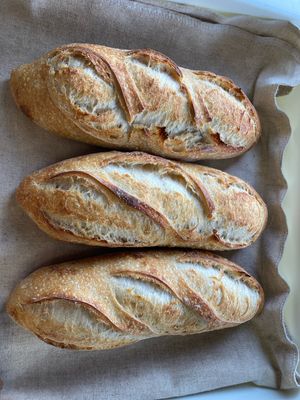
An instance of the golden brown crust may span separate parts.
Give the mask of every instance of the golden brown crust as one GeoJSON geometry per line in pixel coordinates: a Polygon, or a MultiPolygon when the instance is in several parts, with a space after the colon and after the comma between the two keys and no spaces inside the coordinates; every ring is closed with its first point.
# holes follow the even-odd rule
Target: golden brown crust
{"type": "Polygon", "coordinates": [[[257,281],[237,265],[223,258],[209,253],[197,251],[161,251],[134,252],[97,257],[41,268],[32,273],[17,286],[11,294],[6,307],[9,314],[14,320],[47,343],[63,348],[84,350],[107,349],[121,346],[151,337],[166,335],[181,335],[197,333],[234,326],[249,320],[261,310],[263,303],[263,290],[257,281]]]}
{"type": "Polygon", "coordinates": [[[267,210],[265,204],[252,187],[239,179],[217,170],[197,165],[174,162],[144,153],[136,152],[130,153],[108,152],[79,157],[58,163],[35,173],[24,180],[17,191],[17,200],[33,220],[47,233],[57,239],[99,246],[116,247],[141,247],[162,246],[203,248],[213,250],[222,250],[246,247],[256,240],[264,228],[267,218],[267,210]]]}
{"type": "Polygon", "coordinates": [[[88,44],[71,44],[54,50],[31,64],[23,65],[12,71],[10,85],[16,103],[27,116],[44,128],[70,138],[106,147],[141,150],[175,159],[196,160],[211,158],[228,158],[236,156],[246,151],[257,141],[261,131],[259,119],[255,109],[243,91],[230,80],[207,71],[193,71],[179,67],[168,57],[156,51],[148,49],[129,51],[88,44]]]}

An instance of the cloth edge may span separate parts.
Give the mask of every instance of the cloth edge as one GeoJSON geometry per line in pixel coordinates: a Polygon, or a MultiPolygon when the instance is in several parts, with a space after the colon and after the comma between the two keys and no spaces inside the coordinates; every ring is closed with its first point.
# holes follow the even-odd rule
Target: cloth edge
{"type": "Polygon", "coordinates": [[[223,15],[219,12],[213,11],[208,8],[201,6],[189,5],[178,2],[173,2],[166,0],[131,0],[131,1],[145,5],[158,7],[162,9],[174,12],[195,18],[204,22],[219,23],[217,24],[229,25],[260,36],[271,37],[282,40],[287,41],[300,51],[300,29],[290,21],[271,18],[258,17],[244,14],[235,14],[231,13],[227,16],[223,15]],[[277,31],[277,35],[271,36],[267,28],[275,23],[281,22],[285,29],[283,33],[277,31]],[[259,33],[252,29],[247,29],[244,25],[248,25],[249,20],[259,23],[259,27],[260,33],[259,33]],[[289,40],[286,36],[287,30],[290,36],[289,40]]]}
{"type": "MultiPolygon", "coordinates": [[[[237,17],[240,23],[250,19],[258,21],[263,21],[267,24],[282,21],[286,28],[292,30],[295,35],[300,37],[300,30],[294,25],[288,21],[262,18],[236,14],[236,15],[227,17],[212,11],[207,8],[170,2],[165,0],[161,1],[153,0],[132,0],[135,2],[147,5],[159,7],[168,11],[175,12],[193,17],[199,19],[204,22],[217,23],[224,25],[228,25],[237,27],[253,34],[259,34],[250,30],[241,28],[240,24],[236,24],[237,17]]],[[[284,152],[291,135],[291,129],[288,117],[284,112],[279,109],[275,97],[288,94],[296,84],[288,86],[281,82],[279,82],[274,85],[273,105],[280,114],[283,121],[283,125],[285,129],[285,136],[282,151],[278,160],[281,178],[283,183],[283,189],[280,198],[280,211],[284,217],[285,223],[285,228],[284,237],[279,254],[278,260],[273,264],[282,282],[289,288],[288,284],[279,272],[278,265],[282,257],[288,233],[286,218],[282,205],[283,199],[288,189],[287,183],[281,168],[284,152]]],[[[289,333],[287,325],[284,318],[284,307],[291,290],[284,294],[280,303],[279,316],[284,337],[291,347],[294,353],[293,357],[294,363],[292,370],[293,379],[288,378],[295,385],[288,387],[279,387],[282,389],[300,388],[300,375],[297,371],[299,360],[299,348],[289,333]]],[[[298,50],[300,50],[300,44],[284,36],[279,38],[275,35],[270,37],[286,41],[298,50]]],[[[261,387],[263,385],[253,382],[261,387]]],[[[299,76],[298,83],[300,85],[300,78],[299,76]]]]}

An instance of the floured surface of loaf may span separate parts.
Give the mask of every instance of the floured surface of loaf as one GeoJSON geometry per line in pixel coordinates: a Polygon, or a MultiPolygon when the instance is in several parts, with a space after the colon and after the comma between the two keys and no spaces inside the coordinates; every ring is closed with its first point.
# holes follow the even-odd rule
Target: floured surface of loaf
{"type": "Polygon", "coordinates": [[[20,204],[38,225],[49,234],[58,239],[94,245],[113,247],[125,247],[174,246],[225,250],[248,246],[256,240],[264,228],[267,217],[266,206],[254,189],[240,179],[217,170],[201,166],[168,161],[162,158],[142,153],[131,153],[110,152],[90,155],[67,160],[39,171],[25,179],[17,191],[17,198],[20,204]]]}
{"type": "Polygon", "coordinates": [[[176,251],[152,251],[110,255],[45,267],[35,271],[21,282],[12,293],[7,304],[7,310],[12,318],[46,342],[60,347],[87,350],[108,349],[125,345],[148,338],[166,335],[182,335],[198,333],[234,326],[249,320],[263,307],[263,292],[258,282],[238,266],[227,260],[209,253],[197,251],[176,251]]]}
{"type": "Polygon", "coordinates": [[[260,122],[254,107],[241,89],[228,79],[206,71],[194,71],[178,67],[171,59],[160,53],[150,49],[132,51],[115,49],[102,46],[83,44],[72,44],[54,50],[32,64],[23,65],[12,72],[11,79],[11,89],[16,102],[26,115],[44,128],[68,137],[105,147],[141,150],[171,158],[190,160],[233,157],[246,151],[256,142],[260,134],[260,122]]]}

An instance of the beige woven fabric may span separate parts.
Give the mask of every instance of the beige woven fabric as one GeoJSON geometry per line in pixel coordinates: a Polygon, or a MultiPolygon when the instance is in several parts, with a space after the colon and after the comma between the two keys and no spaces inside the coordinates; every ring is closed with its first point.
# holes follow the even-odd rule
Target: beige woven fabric
{"type": "Polygon", "coordinates": [[[184,67],[207,70],[230,77],[242,87],[254,102],[262,121],[263,135],[259,143],[246,154],[236,159],[206,163],[249,181],[268,203],[270,216],[268,226],[262,238],[250,248],[225,254],[257,276],[266,291],[266,306],[261,316],[237,328],[186,337],[169,337],[148,340],[125,348],[101,352],[79,352],[57,349],[43,343],[13,323],[1,306],[0,323],[0,375],[3,382],[1,398],[18,400],[53,399],[61,400],[94,399],[155,399],[194,393],[245,382],[250,382],[271,387],[290,388],[297,386],[296,374],[297,350],[288,338],[282,321],[282,309],[288,290],[277,270],[287,232],[285,218],[280,205],[286,186],[280,170],[282,153],[290,132],[288,118],[276,108],[274,97],[279,85],[293,86],[300,83],[300,35],[296,28],[285,22],[261,20],[244,17],[223,18],[196,8],[171,4],[151,1],[154,5],[133,1],[102,0],[92,1],[1,0],[0,9],[0,95],[1,165],[0,216],[1,226],[0,253],[1,260],[0,299],[2,306],[14,285],[34,269],[42,265],[86,255],[99,254],[102,250],[59,242],[49,238],[36,227],[15,203],[14,190],[24,176],[41,167],[69,157],[96,151],[96,148],[57,137],[36,126],[16,108],[9,91],[8,79],[11,69],[61,44],[73,42],[89,42],[124,48],[137,48],[150,47],[165,53],[184,67]]]}

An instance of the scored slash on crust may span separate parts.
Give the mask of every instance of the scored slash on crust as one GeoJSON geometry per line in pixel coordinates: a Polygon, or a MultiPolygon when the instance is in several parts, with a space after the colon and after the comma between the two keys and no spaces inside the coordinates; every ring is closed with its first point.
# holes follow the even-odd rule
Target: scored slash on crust
{"type": "Polygon", "coordinates": [[[172,158],[195,161],[210,158],[227,158],[241,154],[252,146],[257,140],[260,134],[260,124],[256,111],[242,90],[227,78],[203,71],[194,71],[179,67],[168,57],[152,49],[130,50],[120,50],[95,45],[71,44],[52,51],[33,64],[23,66],[12,72],[11,87],[16,102],[33,121],[48,129],[65,136],[95,144],[128,149],[139,149],[172,158]],[[109,84],[111,92],[104,101],[100,93],[103,88],[100,82],[109,84]],[[97,112],[91,112],[97,102],[97,112]],[[41,104],[41,96],[47,99],[41,104]]]}

